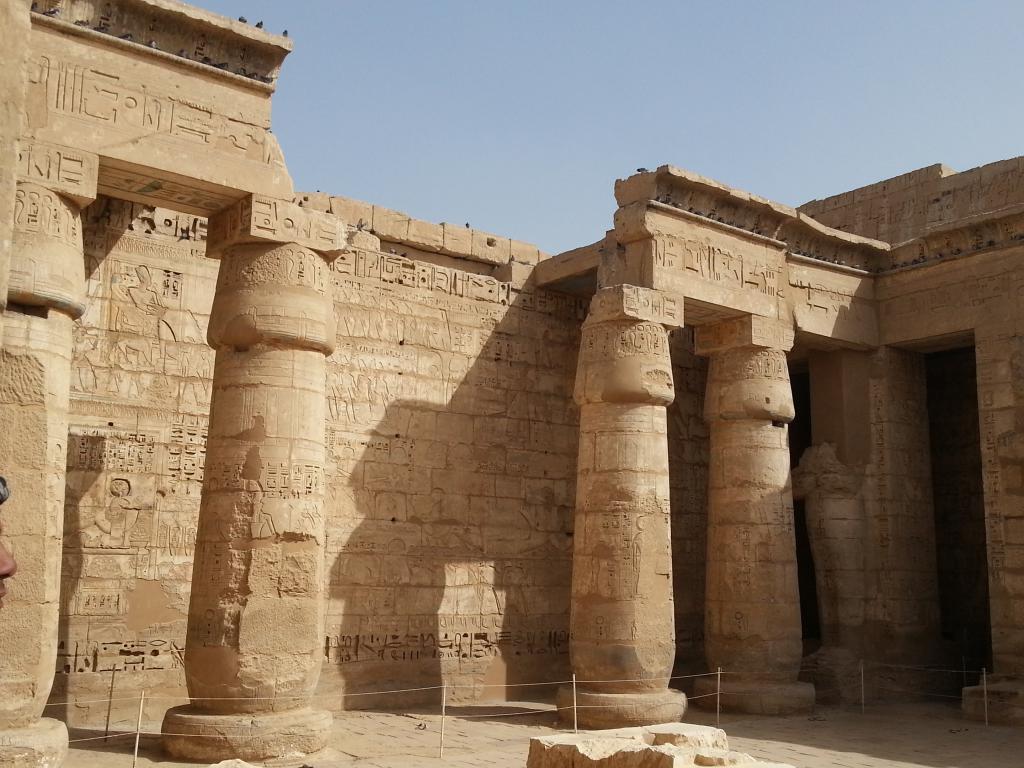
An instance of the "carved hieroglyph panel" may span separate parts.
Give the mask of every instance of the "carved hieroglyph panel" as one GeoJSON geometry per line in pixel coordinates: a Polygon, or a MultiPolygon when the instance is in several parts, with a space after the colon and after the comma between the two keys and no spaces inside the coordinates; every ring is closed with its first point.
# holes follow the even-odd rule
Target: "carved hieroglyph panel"
{"type": "MultiPolygon", "coordinates": [[[[102,198],[84,214],[88,309],[76,328],[72,369],[62,580],[62,614],[54,695],[90,700],[110,692],[111,676],[121,676],[116,690],[133,692],[147,686],[180,684],[190,577],[204,467],[213,354],[204,341],[218,264],[205,258],[205,220],[167,210],[102,198]]],[[[95,707],[74,710],[84,723],[103,715],[95,707]]]]}
{"type": "Polygon", "coordinates": [[[26,93],[26,135],[38,141],[69,146],[101,155],[99,192],[167,204],[186,210],[214,212],[245,192],[262,192],[290,200],[292,191],[279,146],[269,130],[270,93],[215,78],[198,80],[192,71],[158,57],[130,55],[120,48],[101,46],[84,38],[64,35],[49,26],[36,24],[32,30],[26,93]]]}
{"type": "MultiPolygon", "coordinates": [[[[500,695],[500,690],[479,687],[491,683],[555,679],[568,665],[568,604],[571,557],[571,517],[577,436],[576,413],[571,398],[579,328],[586,306],[575,299],[544,293],[518,293],[506,282],[391,255],[359,250],[341,255],[334,264],[339,346],[328,362],[328,477],[331,515],[328,522],[328,564],[331,598],[328,610],[327,661],[321,685],[353,692],[438,684],[442,674],[450,683],[466,685],[455,696],[500,695]]],[[[348,707],[387,702],[372,696],[345,700],[348,707]]]]}

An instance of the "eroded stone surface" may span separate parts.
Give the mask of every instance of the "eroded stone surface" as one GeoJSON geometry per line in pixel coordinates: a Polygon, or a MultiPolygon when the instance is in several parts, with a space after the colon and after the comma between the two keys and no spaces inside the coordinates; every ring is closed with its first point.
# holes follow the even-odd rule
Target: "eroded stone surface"
{"type": "Polygon", "coordinates": [[[575,768],[585,766],[608,768],[679,768],[683,766],[725,766],[740,765],[767,766],[744,753],[729,750],[725,732],[717,728],[677,723],[646,727],[624,728],[598,733],[570,734],[535,738],[531,740],[527,764],[528,768],[575,768]]]}

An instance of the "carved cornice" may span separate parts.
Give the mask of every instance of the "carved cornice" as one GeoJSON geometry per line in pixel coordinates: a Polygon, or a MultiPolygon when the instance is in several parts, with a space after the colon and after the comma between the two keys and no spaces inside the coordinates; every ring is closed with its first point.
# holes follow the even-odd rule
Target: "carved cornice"
{"type": "Polygon", "coordinates": [[[891,267],[885,271],[889,273],[903,271],[940,262],[950,261],[983,252],[1014,246],[1024,246],[1024,206],[1018,206],[1011,213],[994,217],[972,217],[932,231],[920,237],[893,246],[891,254],[891,267]]]}
{"type": "Polygon", "coordinates": [[[675,209],[685,216],[699,218],[716,228],[725,228],[762,241],[767,239],[783,246],[789,253],[829,264],[874,272],[883,268],[888,262],[889,244],[829,228],[791,207],[733,188],[699,175],[671,166],[663,166],[654,171],[646,171],[616,182],[616,198],[620,209],[641,203],[657,210],[675,209]]]}
{"type": "Polygon", "coordinates": [[[248,88],[272,92],[283,60],[292,49],[291,41],[284,37],[269,34],[240,21],[235,21],[171,0],[109,0],[101,4],[90,0],[38,0],[31,5],[33,23],[115,47],[154,57],[183,66],[217,74],[248,88]]]}

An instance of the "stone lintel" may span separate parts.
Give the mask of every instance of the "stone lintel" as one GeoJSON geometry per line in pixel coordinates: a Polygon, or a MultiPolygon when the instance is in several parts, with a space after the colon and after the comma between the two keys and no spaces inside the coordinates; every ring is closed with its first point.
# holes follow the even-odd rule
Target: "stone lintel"
{"type": "Polygon", "coordinates": [[[787,351],[792,349],[794,342],[794,329],[790,324],[782,321],[754,315],[747,315],[711,325],[704,325],[697,328],[695,335],[695,354],[707,356],[742,347],[756,347],[776,349],[787,351]]]}
{"type": "Polygon", "coordinates": [[[276,243],[294,243],[312,249],[332,259],[348,249],[344,223],[335,216],[302,207],[295,203],[252,193],[209,219],[207,254],[215,255],[219,251],[236,244],[265,242],[276,243]]]}
{"type": "Polygon", "coordinates": [[[96,199],[99,160],[97,155],[70,147],[22,138],[19,142],[16,172],[18,181],[35,183],[72,200],[80,206],[84,207],[96,199]]]}
{"type": "Polygon", "coordinates": [[[599,289],[595,294],[591,302],[588,318],[593,321],[628,319],[659,323],[671,329],[683,326],[684,301],[682,297],[656,290],[630,285],[618,285],[599,289]]]}

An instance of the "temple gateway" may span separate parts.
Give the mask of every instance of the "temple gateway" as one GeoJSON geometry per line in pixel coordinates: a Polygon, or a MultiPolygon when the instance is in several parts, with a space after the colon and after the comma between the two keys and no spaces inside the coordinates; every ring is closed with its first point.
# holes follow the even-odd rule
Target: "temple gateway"
{"type": "Polygon", "coordinates": [[[862,664],[880,665],[869,697],[895,689],[961,695],[965,716],[982,717],[978,670],[986,669],[988,715],[995,721],[1024,721],[1024,159],[958,172],[938,164],[794,209],[668,165],[615,182],[616,211],[594,242],[555,256],[517,240],[333,195],[295,192],[270,122],[271,95],[291,41],[172,0],[0,2],[0,300],[0,469],[14,491],[1,520],[20,567],[0,616],[0,765],[58,765],[67,749],[67,729],[134,719],[140,693],[170,755],[209,760],[317,751],[345,708],[407,708],[438,702],[539,696],[577,703],[581,726],[638,726],[681,719],[689,697],[720,691],[722,709],[782,715],[853,697],[862,664]]]}

